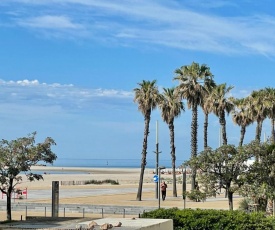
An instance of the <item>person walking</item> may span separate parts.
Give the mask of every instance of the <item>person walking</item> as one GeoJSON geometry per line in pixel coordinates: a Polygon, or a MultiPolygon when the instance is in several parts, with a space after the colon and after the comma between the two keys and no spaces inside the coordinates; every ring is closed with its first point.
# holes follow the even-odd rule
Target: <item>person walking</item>
{"type": "Polygon", "coordinates": [[[166,197],[166,193],[167,185],[164,180],[161,184],[161,186],[162,200],[164,201],[166,197]]]}

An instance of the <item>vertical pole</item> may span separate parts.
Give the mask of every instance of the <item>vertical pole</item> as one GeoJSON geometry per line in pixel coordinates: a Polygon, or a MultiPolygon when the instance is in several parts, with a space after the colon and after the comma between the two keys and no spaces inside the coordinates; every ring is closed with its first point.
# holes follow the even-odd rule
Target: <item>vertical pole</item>
{"type": "MultiPolygon", "coordinates": [[[[156,175],[160,174],[159,173],[159,152],[158,148],[159,144],[157,142],[156,147],[156,175]]],[[[158,194],[159,194],[158,190],[159,186],[159,182],[157,181],[155,184],[155,194],[156,194],[155,198],[158,199],[158,194]]]]}
{"type": "Polygon", "coordinates": [[[27,217],[27,207],[26,205],[25,213],[26,219],[27,217]]]}
{"type": "Polygon", "coordinates": [[[183,172],[183,167],[182,169],[182,190],[184,202],[184,210],[186,207],[186,167],[183,172]]]}
{"type": "Polygon", "coordinates": [[[158,169],[158,177],[159,175],[158,182],[158,207],[160,210],[160,179],[161,181],[160,175],[161,177],[160,173],[160,169],[158,169]]]}
{"type": "Polygon", "coordinates": [[[45,208],[45,218],[46,216],[46,206],[45,208]]]}
{"type": "Polygon", "coordinates": [[[59,207],[59,181],[52,181],[52,217],[58,217],[59,207]]]}
{"type": "MultiPolygon", "coordinates": [[[[158,135],[158,121],[156,121],[156,166],[155,171],[157,176],[158,175],[159,159],[159,150],[158,135]]],[[[155,185],[155,198],[158,199],[158,192],[159,182],[156,182],[155,185]]]]}

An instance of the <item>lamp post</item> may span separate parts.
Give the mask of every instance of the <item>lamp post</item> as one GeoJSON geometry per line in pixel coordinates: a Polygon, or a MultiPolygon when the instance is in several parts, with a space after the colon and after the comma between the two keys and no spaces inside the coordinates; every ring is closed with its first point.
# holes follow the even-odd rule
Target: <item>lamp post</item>
{"type": "Polygon", "coordinates": [[[163,166],[159,166],[158,169],[158,174],[159,180],[158,187],[159,185],[158,190],[158,207],[160,210],[160,186],[161,182],[160,184],[161,177],[160,173],[161,175],[161,170],[167,168],[163,166]]]}
{"type": "MultiPolygon", "coordinates": [[[[158,121],[156,121],[156,152],[155,150],[156,156],[156,165],[155,167],[156,175],[159,175],[158,170],[159,172],[159,153],[162,153],[160,152],[159,151],[159,147],[158,132],[158,121]]],[[[155,189],[155,198],[158,199],[159,189],[158,190],[159,186],[159,182],[156,182],[155,189]]]]}
{"type": "Polygon", "coordinates": [[[182,193],[184,201],[184,210],[186,207],[186,168],[183,168],[182,166],[182,193]]]}

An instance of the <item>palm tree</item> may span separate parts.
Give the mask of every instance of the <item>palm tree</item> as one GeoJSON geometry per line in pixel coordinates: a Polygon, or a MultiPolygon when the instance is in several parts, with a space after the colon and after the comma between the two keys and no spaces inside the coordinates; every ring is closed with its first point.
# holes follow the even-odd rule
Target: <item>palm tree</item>
{"type": "Polygon", "coordinates": [[[262,126],[264,120],[267,116],[267,110],[268,106],[267,104],[267,100],[265,100],[265,94],[264,90],[261,90],[257,91],[253,91],[249,97],[249,98],[251,105],[250,109],[253,117],[253,120],[257,122],[256,130],[255,139],[256,140],[260,142],[261,138],[262,126]]]}
{"type": "Polygon", "coordinates": [[[235,109],[232,112],[232,119],[234,123],[241,127],[240,133],[240,137],[239,146],[242,146],[243,144],[244,137],[246,132],[246,127],[253,123],[253,120],[250,114],[244,99],[234,99],[233,101],[235,105],[235,109]]]}
{"type": "Polygon", "coordinates": [[[181,113],[181,111],[184,111],[184,105],[175,88],[163,88],[164,91],[160,98],[160,101],[158,105],[161,111],[161,115],[163,119],[163,121],[167,123],[169,128],[170,134],[170,142],[171,154],[172,166],[173,186],[173,197],[177,197],[176,180],[175,164],[176,160],[175,146],[174,139],[174,121],[175,117],[178,117],[181,113]]]}
{"type": "Polygon", "coordinates": [[[222,132],[223,145],[227,145],[226,126],[225,111],[228,115],[234,108],[234,104],[231,101],[227,99],[226,94],[228,94],[233,87],[231,86],[227,87],[225,83],[216,86],[213,89],[207,100],[208,100],[208,103],[212,103],[213,105],[212,110],[214,114],[218,117],[219,117],[219,122],[221,126],[222,132]]]}
{"type": "MultiPolygon", "coordinates": [[[[197,141],[198,119],[198,108],[202,103],[205,92],[206,91],[203,84],[207,79],[211,79],[212,75],[210,69],[207,65],[203,64],[201,66],[197,63],[193,62],[190,66],[186,65],[180,68],[175,70],[176,76],[174,79],[179,80],[179,84],[177,88],[180,94],[181,98],[186,99],[188,108],[193,110],[192,111],[191,134],[191,157],[197,156],[197,141]]],[[[196,169],[194,168],[192,169],[191,188],[193,191],[195,188],[196,173],[196,169]]]]}
{"type": "Polygon", "coordinates": [[[213,79],[207,79],[205,82],[204,86],[206,90],[206,92],[204,96],[203,97],[203,102],[201,106],[204,113],[204,149],[205,151],[208,146],[208,118],[209,112],[210,114],[212,110],[212,106],[213,104],[209,102],[211,101],[207,101],[207,97],[210,95],[212,90],[216,85],[213,79]]]}
{"type": "Polygon", "coordinates": [[[158,89],[156,85],[156,80],[151,81],[147,81],[143,80],[142,82],[137,84],[141,87],[133,89],[135,93],[134,102],[138,104],[138,108],[141,113],[143,114],[144,118],[145,125],[144,130],[144,136],[142,152],[141,167],[140,177],[138,190],[136,199],[140,201],[141,201],[142,193],[143,180],[146,163],[147,147],[147,140],[149,133],[149,127],[151,115],[151,111],[155,109],[157,105],[159,98],[159,93],[158,89]]]}
{"type": "Polygon", "coordinates": [[[274,88],[269,87],[265,88],[266,95],[267,107],[267,115],[270,119],[271,123],[271,140],[274,144],[275,142],[275,127],[274,129],[275,121],[275,88],[274,88]]]}

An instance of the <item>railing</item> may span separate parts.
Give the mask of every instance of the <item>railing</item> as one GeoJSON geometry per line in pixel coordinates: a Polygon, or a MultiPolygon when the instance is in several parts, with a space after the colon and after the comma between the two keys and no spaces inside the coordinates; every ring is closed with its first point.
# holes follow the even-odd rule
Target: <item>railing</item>
{"type": "MultiPolygon", "coordinates": [[[[136,207],[128,206],[124,207],[116,206],[84,205],[67,205],[59,205],[59,213],[58,217],[80,217],[78,218],[91,217],[95,218],[116,217],[124,218],[127,217],[139,217],[142,212],[149,211],[156,209],[156,207],[136,207]]],[[[52,209],[51,204],[39,204],[35,203],[33,204],[16,204],[12,205],[12,213],[14,220],[21,220],[33,217],[52,217],[52,209]]],[[[0,206],[0,215],[4,214],[6,210],[4,206],[0,206]]]]}

